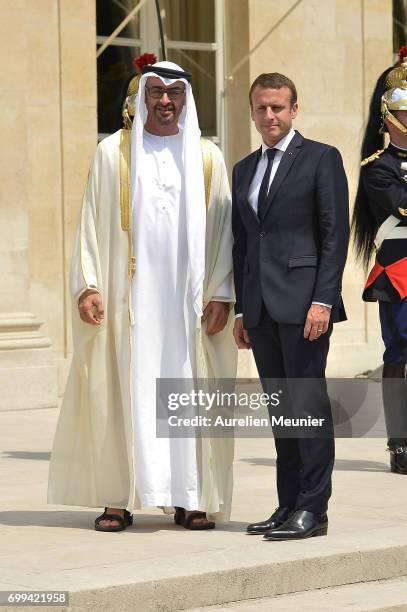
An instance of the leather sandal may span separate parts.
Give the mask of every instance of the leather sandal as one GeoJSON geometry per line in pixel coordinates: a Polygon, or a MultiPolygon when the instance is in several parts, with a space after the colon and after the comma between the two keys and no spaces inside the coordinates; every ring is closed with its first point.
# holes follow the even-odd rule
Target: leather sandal
{"type": "Polygon", "coordinates": [[[206,513],[201,511],[195,511],[191,512],[188,516],[186,516],[185,509],[177,506],[174,518],[174,522],[182,526],[187,529],[192,530],[204,530],[211,529],[215,528],[215,522],[209,521],[203,524],[199,523],[194,524],[193,520],[202,518],[206,519],[206,513]]]}
{"type": "Polygon", "coordinates": [[[100,516],[96,518],[95,523],[95,530],[105,532],[116,532],[125,530],[129,526],[133,524],[133,515],[126,510],[124,510],[124,516],[117,514],[106,513],[107,509],[106,507],[105,510],[100,516]],[[116,526],[106,527],[101,526],[100,522],[104,520],[116,521],[120,524],[116,526]]]}

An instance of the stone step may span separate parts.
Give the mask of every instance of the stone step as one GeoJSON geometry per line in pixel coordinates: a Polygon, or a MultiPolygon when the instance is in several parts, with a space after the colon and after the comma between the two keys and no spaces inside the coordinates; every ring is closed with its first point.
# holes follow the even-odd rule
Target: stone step
{"type": "MultiPolygon", "coordinates": [[[[275,543],[262,541],[254,536],[244,538],[253,541],[240,546],[226,546],[226,534],[218,533],[223,546],[194,552],[178,551],[172,547],[173,553],[165,558],[157,556],[154,562],[137,561],[137,535],[129,531],[124,534],[105,534],[115,546],[119,537],[122,542],[130,537],[135,548],[133,558],[129,557],[128,545],[124,547],[125,555],[121,561],[103,558],[97,566],[94,561],[88,566],[67,567],[64,571],[49,568],[46,574],[22,572],[18,578],[9,576],[11,580],[7,581],[7,571],[3,571],[0,590],[23,587],[27,590],[46,589],[59,589],[69,591],[71,608],[75,612],[99,609],[108,612],[171,612],[201,608],[210,605],[240,602],[247,607],[249,599],[270,598],[257,604],[250,601],[250,606],[272,601],[274,611],[274,604],[284,600],[281,596],[307,598],[314,592],[321,596],[326,590],[335,592],[334,588],[363,583],[391,579],[407,575],[407,534],[394,527],[373,530],[360,535],[352,534],[313,538],[307,541],[275,543]]],[[[166,534],[161,535],[164,548],[168,546],[166,534]]],[[[330,609],[320,605],[317,609],[325,611],[330,609]]]]}
{"type": "MultiPolygon", "coordinates": [[[[262,538],[244,534],[247,523],[268,517],[275,506],[275,456],[271,439],[240,439],[236,440],[235,487],[231,522],[208,532],[193,532],[174,525],[173,519],[155,508],[136,512],[134,526],[120,534],[99,533],[93,530],[93,522],[101,509],[46,506],[47,465],[57,413],[53,410],[17,411],[0,414],[0,590],[65,590],[70,592],[71,608],[74,612],[101,610],[108,612],[170,612],[265,598],[295,597],[298,592],[303,598],[316,589],[334,589],[343,585],[407,577],[407,477],[390,473],[384,439],[338,439],[334,479],[334,493],[330,506],[328,536],[293,542],[264,542],[262,538]]],[[[322,606],[313,609],[325,612],[322,606]]]]}
{"type": "Polygon", "coordinates": [[[313,612],[320,610],[324,612],[337,612],[345,610],[351,610],[357,612],[391,612],[407,610],[407,576],[396,579],[358,583],[330,588],[319,589],[268,598],[255,599],[221,605],[197,608],[192,609],[188,612],[259,612],[288,612],[292,611],[313,612]]]}

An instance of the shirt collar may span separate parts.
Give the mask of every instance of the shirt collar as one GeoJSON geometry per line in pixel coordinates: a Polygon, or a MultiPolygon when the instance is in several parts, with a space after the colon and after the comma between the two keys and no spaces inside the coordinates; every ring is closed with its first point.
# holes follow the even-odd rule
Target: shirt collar
{"type": "MultiPolygon", "coordinates": [[[[283,152],[285,152],[289,145],[295,135],[295,131],[292,127],[291,129],[287,135],[282,138],[273,148],[277,149],[283,152]]],[[[262,145],[262,155],[264,155],[267,149],[272,148],[267,145],[264,142],[262,145]]]]}
{"type": "Polygon", "coordinates": [[[392,146],[393,147],[396,149],[403,151],[407,151],[407,149],[401,147],[394,144],[390,141],[390,143],[392,146]]]}

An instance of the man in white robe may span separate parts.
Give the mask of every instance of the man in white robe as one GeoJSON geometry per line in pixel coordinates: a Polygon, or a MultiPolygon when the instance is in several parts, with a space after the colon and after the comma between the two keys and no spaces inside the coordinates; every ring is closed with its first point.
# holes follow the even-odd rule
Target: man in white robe
{"type": "Polygon", "coordinates": [[[230,196],[225,167],[220,150],[208,141],[201,141],[189,77],[176,64],[162,62],[148,68],[138,82],[138,94],[127,107],[136,106],[132,130],[121,130],[99,143],[86,190],[71,269],[73,304],[74,357],[52,451],[48,502],[92,507],[105,506],[105,513],[95,521],[97,530],[117,531],[131,523],[131,513],[138,508],[152,506],[177,508],[176,522],[197,530],[215,526],[206,513],[216,520],[229,519],[232,487],[233,440],[216,438],[156,438],[156,378],[234,378],[236,371],[236,353],[231,332],[230,307],[234,300],[231,257],[230,196]]]}

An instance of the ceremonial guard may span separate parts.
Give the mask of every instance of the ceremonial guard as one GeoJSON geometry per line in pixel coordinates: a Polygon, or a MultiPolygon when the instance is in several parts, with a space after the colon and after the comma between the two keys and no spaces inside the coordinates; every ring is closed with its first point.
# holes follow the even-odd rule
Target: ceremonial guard
{"type": "Polygon", "coordinates": [[[363,295],[363,301],[378,301],[382,334],[385,347],[383,373],[383,400],[390,455],[391,472],[407,475],[407,399],[406,388],[407,334],[407,118],[407,52],[406,57],[400,56],[401,63],[379,80],[371,102],[370,116],[364,142],[374,142],[381,135],[371,127],[379,124],[379,112],[381,116],[380,134],[389,133],[389,143],[387,147],[376,151],[362,161],[358,188],[352,222],[357,253],[367,267],[372,254],[376,249],[376,260],[367,280],[363,295]]]}

